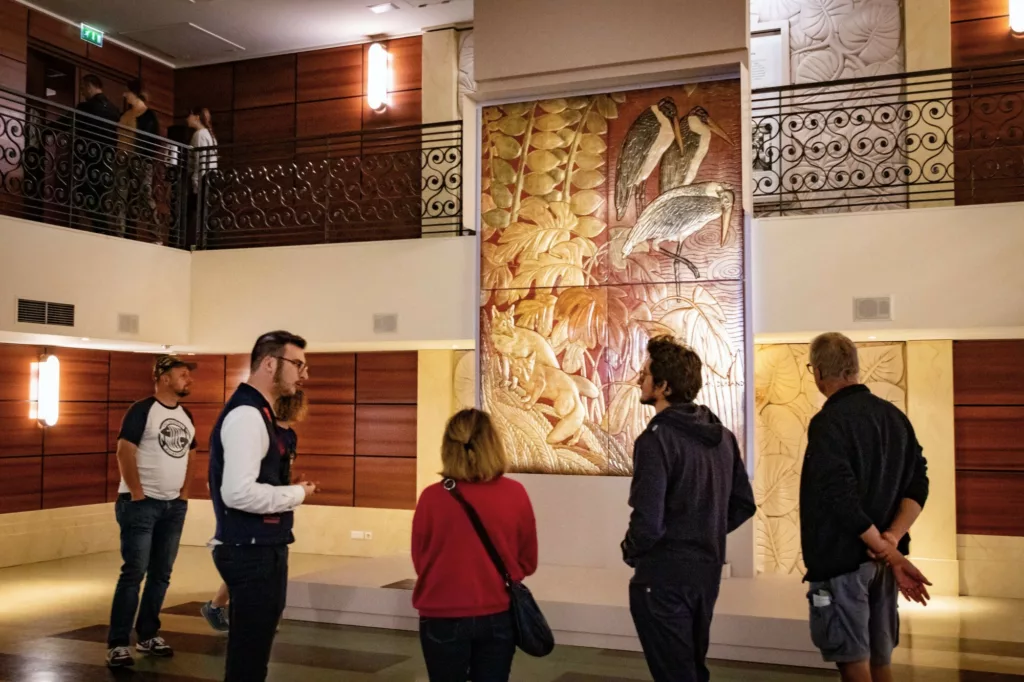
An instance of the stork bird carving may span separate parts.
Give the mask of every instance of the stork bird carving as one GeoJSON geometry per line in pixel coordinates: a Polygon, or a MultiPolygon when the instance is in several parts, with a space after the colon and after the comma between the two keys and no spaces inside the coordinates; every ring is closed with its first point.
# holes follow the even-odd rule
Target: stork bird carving
{"type": "Polygon", "coordinates": [[[717,135],[735,148],[735,143],[728,135],[710,116],[702,106],[695,106],[680,121],[680,131],[682,142],[678,150],[670,146],[665,151],[660,163],[659,176],[659,191],[664,192],[683,185],[692,184],[703,161],[707,155],[713,135],[717,135]]]}
{"type": "Polygon", "coordinates": [[[636,246],[652,239],[655,243],[663,241],[676,242],[678,246],[675,253],[662,248],[661,251],[672,258],[674,269],[681,263],[687,266],[696,278],[700,277],[697,267],[688,259],[680,255],[681,243],[717,218],[721,220],[720,244],[724,245],[728,236],[735,196],[732,186],[719,182],[706,182],[674,188],[662,194],[649,205],[626,237],[621,250],[623,258],[629,255],[636,246]]]}
{"type": "Polygon", "coordinates": [[[682,154],[683,142],[679,126],[678,112],[675,102],[671,97],[665,97],[641,113],[632,123],[624,138],[616,169],[615,204],[617,217],[621,220],[627,211],[630,199],[635,195],[637,218],[642,214],[646,200],[644,188],[647,180],[674,140],[682,154]]]}

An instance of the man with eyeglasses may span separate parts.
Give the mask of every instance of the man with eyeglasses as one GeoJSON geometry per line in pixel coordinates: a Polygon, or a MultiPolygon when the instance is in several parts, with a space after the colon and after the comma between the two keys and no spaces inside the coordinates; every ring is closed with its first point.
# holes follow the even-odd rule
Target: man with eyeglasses
{"type": "Polygon", "coordinates": [[[231,627],[228,638],[225,682],[259,682],[265,679],[276,628],[284,608],[288,576],[288,545],[293,542],[293,511],[318,490],[315,483],[305,482],[285,486],[287,465],[284,447],[278,439],[273,405],[279,397],[294,395],[308,375],[304,352],[306,340],[283,330],[261,335],[252,349],[249,380],[241,384],[226,404],[211,433],[209,484],[216,520],[213,559],[229,591],[229,620],[231,627]]]}

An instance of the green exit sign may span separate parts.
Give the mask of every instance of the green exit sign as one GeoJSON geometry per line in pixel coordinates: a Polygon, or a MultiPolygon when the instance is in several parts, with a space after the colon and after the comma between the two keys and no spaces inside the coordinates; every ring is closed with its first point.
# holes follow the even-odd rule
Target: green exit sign
{"type": "Polygon", "coordinates": [[[103,44],[104,33],[83,23],[81,23],[80,36],[82,40],[102,48],[103,44]]]}

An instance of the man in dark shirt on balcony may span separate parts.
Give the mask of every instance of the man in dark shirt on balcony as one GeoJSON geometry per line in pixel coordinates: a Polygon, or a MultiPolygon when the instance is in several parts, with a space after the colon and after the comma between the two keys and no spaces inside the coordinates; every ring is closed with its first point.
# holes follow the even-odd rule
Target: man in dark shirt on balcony
{"type": "Polygon", "coordinates": [[[76,106],[76,110],[104,120],[99,121],[86,116],[78,117],[74,125],[75,138],[73,145],[76,178],[80,179],[81,196],[73,197],[73,205],[83,210],[87,224],[102,224],[102,220],[112,218],[114,202],[113,190],[115,169],[114,164],[117,143],[116,128],[120,115],[118,108],[105,96],[101,79],[91,73],[83,77],[81,84],[82,101],[76,106]]]}
{"type": "Polygon", "coordinates": [[[837,664],[844,682],[887,682],[892,679],[889,664],[900,633],[897,606],[898,592],[925,605],[929,581],[906,559],[910,539],[907,532],[922,510],[928,495],[927,464],[908,418],[892,404],[877,397],[859,382],[859,365],[856,346],[848,337],[832,332],[813,339],[808,370],[814,374],[816,386],[828,400],[810,423],[800,489],[801,546],[809,584],[811,638],[825,660],[837,664]]]}

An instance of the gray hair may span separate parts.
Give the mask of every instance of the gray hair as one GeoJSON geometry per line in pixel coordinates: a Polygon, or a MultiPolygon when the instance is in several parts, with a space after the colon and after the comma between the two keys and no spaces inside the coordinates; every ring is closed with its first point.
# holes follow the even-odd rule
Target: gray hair
{"type": "Polygon", "coordinates": [[[810,348],[810,364],[819,371],[822,379],[826,380],[831,379],[856,380],[859,374],[859,363],[857,349],[853,341],[841,333],[835,332],[829,332],[817,336],[812,342],[810,348]]]}

